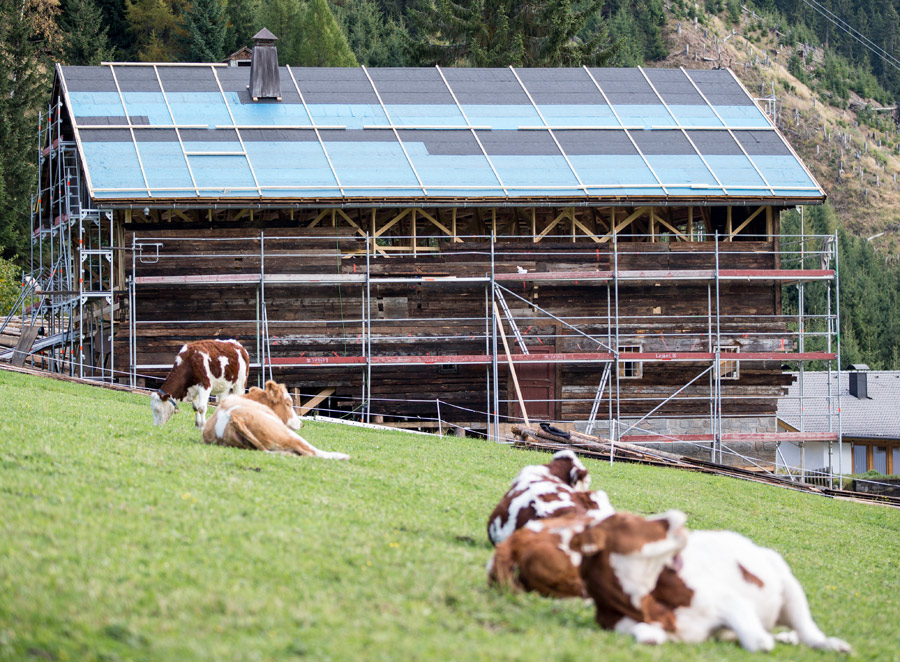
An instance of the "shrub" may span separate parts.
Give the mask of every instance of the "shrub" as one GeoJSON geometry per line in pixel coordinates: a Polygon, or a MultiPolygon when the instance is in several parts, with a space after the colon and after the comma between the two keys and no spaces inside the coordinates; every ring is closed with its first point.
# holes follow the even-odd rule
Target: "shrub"
{"type": "Polygon", "coordinates": [[[11,260],[6,260],[0,256],[0,316],[7,315],[19,294],[21,289],[21,269],[11,260]]]}

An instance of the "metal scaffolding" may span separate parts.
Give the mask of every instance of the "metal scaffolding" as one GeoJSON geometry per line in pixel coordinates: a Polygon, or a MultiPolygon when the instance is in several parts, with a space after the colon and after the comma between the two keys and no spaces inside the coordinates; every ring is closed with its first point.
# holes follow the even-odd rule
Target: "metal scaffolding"
{"type": "MultiPolygon", "coordinates": [[[[146,372],[169,369],[170,365],[137,363],[141,289],[185,286],[209,288],[225,285],[243,285],[256,289],[256,319],[214,321],[253,328],[256,350],[252,365],[260,378],[300,367],[337,367],[362,370],[362,388],[353,415],[367,422],[390,407],[372,396],[373,372],[384,366],[405,366],[481,364],[486,367],[486,402],[483,429],[489,438],[502,439],[510,421],[522,420],[511,412],[517,404],[523,411],[535,403],[518,393],[503,400],[502,365],[506,364],[514,382],[517,368],[530,363],[597,365],[596,391],[591,393],[591,414],[582,422],[589,430],[597,426],[602,401],[607,399],[606,426],[611,439],[640,443],[677,441],[705,445],[716,462],[735,452],[728,444],[739,441],[818,442],[838,445],[837,473],[842,473],[839,391],[829,392],[829,432],[735,432],[723,412],[723,403],[749,398],[722,388],[744,363],[780,361],[802,366],[813,360],[839,368],[838,312],[831,307],[839,302],[835,237],[780,236],[774,250],[777,269],[729,269],[734,258],[732,236],[706,235],[714,268],[696,269],[622,270],[619,259],[644,252],[638,236],[614,236],[609,270],[498,272],[497,261],[509,262],[526,256],[520,249],[504,248],[504,242],[522,238],[498,235],[464,236],[456,254],[466,254],[466,242],[490,246],[489,256],[479,247],[470,253],[490,260],[483,276],[391,276],[373,272],[373,264],[399,254],[395,249],[386,254],[370,234],[361,234],[342,254],[365,258],[363,273],[300,274],[274,273],[266,262],[291,255],[278,247],[287,237],[260,231],[237,238],[246,246],[258,246],[258,273],[165,276],[141,275],[142,265],[156,265],[162,260],[223,259],[222,252],[179,254],[179,242],[237,241],[233,238],[132,236],[132,275],[129,281],[129,372],[132,385],[146,372]],[[397,284],[445,290],[476,287],[484,289],[484,353],[435,355],[415,352],[416,340],[379,334],[380,321],[373,316],[372,287],[397,284]],[[341,320],[352,329],[327,338],[358,346],[358,352],[341,355],[272,356],[272,339],[286,322],[266,308],[266,288],[286,285],[309,290],[325,287],[351,287],[361,301],[359,316],[341,320]],[[637,320],[620,312],[621,289],[638,284],[650,285],[674,282],[706,285],[707,315],[679,320],[656,316],[695,327],[694,332],[656,333],[652,339],[637,338],[628,330],[637,320]],[[693,377],[655,400],[641,398],[650,411],[641,416],[624,417],[620,408],[630,400],[622,392],[622,381],[635,365],[686,361],[703,366],[693,377]],[[730,315],[722,312],[721,289],[725,284],[756,280],[800,289],[798,315],[730,315]],[[604,288],[607,304],[602,317],[561,315],[510,289],[513,283],[529,284],[590,283],[604,288]],[[709,401],[708,431],[700,434],[675,434],[654,430],[649,425],[670,402],[700,398],[709,401]],[[823,316],[804,311],[803,287],[812,281],[826,284],[828,308],[823,316]],[[582,338],[585,345],[578,350],[535,354],[528,347],[574,337],[582,338]],[[769,347],[780,341],[778,351],[744,351],[727,343],[739,335],[769,347]],[[522,330],[542,319],[558,324],[562,333],[538,334],[522,330]],[[789,332],[754,329],[759,322],[789,324],[789,332]],[[372,352],[372,342],[397,343],[393,353],[372,352]],[[708,396],[695,392],[703,382],[709,387],[708,396]],[[690,343],[690,350],[667,348],[690,343]]],[[[424,264],[440,252],[412,248],[417,238],[397,236],[391,238],[424,264]]],[[[595,244],[573,242],[571,258],[595,251],[595,244]]],[[[447,316],[433,322],[476,324],[476,319],[447,316]]],[[[335,319],[313,319],[302,322],[319,327],[336,326],[335,319]]],[[[527,253],[533,259],[540,259],[540,243],[527,253]]],[[[454,406],[453,402],[436,402],[437,409],[454,406]]],[[[191,324],[189,320],[164,320],[172,324],[191,324]]],[[[679,243],[672,241],[670,251],[676,255],[679,243]]],[[[418,340],[434,341],[434,336],[425,335],[418,340]]],[[[347,235],[332,238],[348,242],[347,235]]]]}

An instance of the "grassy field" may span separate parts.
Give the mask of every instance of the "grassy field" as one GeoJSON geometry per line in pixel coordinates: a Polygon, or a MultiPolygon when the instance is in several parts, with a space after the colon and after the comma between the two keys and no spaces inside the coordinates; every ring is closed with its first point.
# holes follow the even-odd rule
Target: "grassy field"
{"type": "MultiPolygon", "coordinates": [[[[622,636],[598,630],[586,603],[502,593],[486,587],[483,570],[491,552],[485,533],[486,518],[521,465],[546,461],[546,456],[477,440],[376,432],[312,423],[303,432],[317,447],[350,453],[350,462],[290,458],[202,445],[188,415],[180,413],[164,429],[153,428],[147,398],[0,371],[0,659],[7,660],[603,660],[729,660],[749,657],[732,643],[641,648],[622,636]]],[[[606,489],[617,508],[648,514],[675,506],[687,512],[693,528],[732,528],[784,553],[809,594],[815,618],[826,633],[848,639],[856,649],[854,659],[900,660],[900,511],[846,502],[718,477],[630,465],[587,462],[596,487],[606,489]]],[[[837,655],[778,645],[773,655],[793,660],[829,660],[837,655]]]]}

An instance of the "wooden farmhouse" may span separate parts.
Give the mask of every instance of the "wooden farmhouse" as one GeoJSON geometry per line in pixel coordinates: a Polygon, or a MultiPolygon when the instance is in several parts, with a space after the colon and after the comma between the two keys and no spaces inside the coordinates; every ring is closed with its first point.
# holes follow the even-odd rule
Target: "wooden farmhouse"
{"type": "Polygon", "coordinates": [[[155,387],[184,342],[207,338],[239,338],[251,354],[254,382],[268,376],[285,383],[318,413],[411,427],[498,432],[526,416],[633,441],[678,442],[705,448],[751,442],[771,455],[778,440],[775,405],[793,379],[781,367],[835,359],[834,347],[803,348],[797,317],[783,316],[782,287],[812,281],[836,285],[828,238],[805,238],[803,251],[821,254],[813,269],[798,259],[801,241],[780,234],[780,211],[790,206],[821,203],[824,191],[730,70],[596,69],[278,68],[272,39],[262,39],[254,49],[252,66],[110,63],[92,67],[57,66],[50,113],[42,121],[41,184],[34,206],[33,263],[38,280],[55,293],[42,354],[61,371],[155,387]]]}

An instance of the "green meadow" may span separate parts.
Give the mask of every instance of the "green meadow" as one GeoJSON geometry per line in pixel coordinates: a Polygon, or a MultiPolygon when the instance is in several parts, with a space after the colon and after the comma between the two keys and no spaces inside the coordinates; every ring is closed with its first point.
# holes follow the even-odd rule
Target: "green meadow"
{"type": "MultiPolygon", "coordinates": [[[[302,459],[203,445],[184,410],[162,428],[154,428],[147,397],[0,371],[0,660],[190,661],[257,660],[733,660],[754,658],[731,643],[640,647],[626,637],[597,629],[590,604],[579,600],[559,601],[498,591],[486,586],[484,568],[492,553],[485,531],[487,517],[522,465],[547,462],[547,456],[481,440],[375,431],[333,424],[308,423],[302,433],[317,447],[351,454],[350,462],[302,459]]],[[[839,500],[726,478],[665,469],[587,460],[595,488],[605,489],[618,509],[647,514],[671,508],[684,509],[693,528],[731,528],[783,553],[807,591],[815,619],[825,632],[850,641],[854,660],[900,660],[900,510],[839,500]]],[[[778,644],[772,657],[794,660],[838,659],[843,656],[778,644]]]]}

